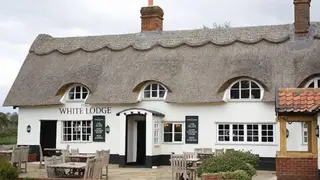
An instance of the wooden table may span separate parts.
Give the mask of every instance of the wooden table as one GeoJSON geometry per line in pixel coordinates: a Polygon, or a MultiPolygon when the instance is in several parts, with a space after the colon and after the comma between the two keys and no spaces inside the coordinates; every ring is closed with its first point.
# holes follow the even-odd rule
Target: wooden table
{"type": "Polygon", "coordinates": [[[66,156],[71,159],[70,160],[73,162],[85,162],[88,160],[86,159],[93,158],[96,156],[92,154],[77,154],[75,155],[70,155],[66,156]]]}
{"type": "Polygon", "coordinates": [[[44,148],[43,152],[44,150],[44,156],[50,156],[58,154],[57,153],[58,151],[58,153],[62,151],[62,149],[50,148],[44,148]]]}
{"type": "Polygon", "coordinates": [[[0,150],[0,154],[12,154],[13,150],[0,150]]]}
{"type": "MultiPolygon", "coordinates": [[[[79,177],[83,176],[84,171],[86,166],[86,163],[76,162],[67,162],[69,163],[64,163],[51,165],[47,165],[48,167],[53,168],[55,169],[55,173],[56,172],[62,169],[63,171],[68,170],[70,171],[62,176],[71,177],[79,177]]],[[[60,174],[58,173],[55,174],[58,176],[60,176],[60,174]]]]}

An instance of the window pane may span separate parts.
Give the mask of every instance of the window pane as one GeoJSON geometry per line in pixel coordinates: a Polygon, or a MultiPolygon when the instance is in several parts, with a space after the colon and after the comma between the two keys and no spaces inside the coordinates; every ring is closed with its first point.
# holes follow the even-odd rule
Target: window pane
{"type": "Polygon", "coordinates": [[[85,93],[89,91],[84,87],[82,87],[82,91],[85,93]]]}
{"type": "Polygon", "coordinates": [[[158,97],[158,94],[157,93],[159,92],[155,91],[152,91],[152,97],[158,97]]]}
{"type": "Polygon", "coordinates": [[[182,133],[175,133],[174,136],[174,141],[177,142],[181,142],[182,140],[182,133]]]}
{"type": "Polygon", "coordinates": [[[232,90],[231,88],[230,93],[231,100],[232,99],[239,99],[240,95],[239,97],[239,90],[232,90]]]}
{"type": "Polygon", "coordinates": [[[314,82],[313,82],[307,87],[310,88],[314,88],[314,82]]]}
{"type": "Polygon", "coordinates": [[[81,93],[76,93],[75,99],[81,99],[81,93]]]}
{"type": "Polygon", "coordinates": [[[145,90],[144,93],[144,97],[146,98],[150,98],[150,91],[145,90]]]}
{"type": "Polygon", "coordinates": [[[245,81],[241,81],[241,89],[248,88],[249,88],[249,81],[243,80],[245,81]]]}
{"type": "Polygon", "coordinates": [[[182,132],[182,124],[175,124],[174,132],[182,132]]]}
{"type": "Polygon", "coordinates": [[[81,91],[81,86],[76,86],[75,90],[77,90],[75,91],[80,93],[81,91]]]}
{"type": "Polygon", "coordinates": [[[86,99],[86,98],[88,94],[89,93],[83,93],[83,95],[82,99],[86,99]]]}
{"type": "Polygon", "coordinates": [[[251,90],[251,98],[254,99],[260,99],[261,95],[260,89],[258,90],[251,90]]]}
{"type": "Polygon", "coordinates": [[[243,90],[242,88],[241,93],[241,98],[249,98],[249,94],[250,90],[249,89],[247,90],[243,90]]]}
{"type": "Polygon", "coordinates": [[[72,91],[70,91],[68,96],[69,98],[69,99],[73,100],[74,98],[74,92],[72,91]]]}
{"type": "Polygon", "coordinates": [[[169,124],[165,123],[164,126],[164,132],[172,132],[172,124],[169,124]]]}
{"type": "Polygon", "coordinates": [[[239,82],[238,82],[234,84],[231,88],[232,89],[239,89],[239,82]]]}
{"type": "Polygon", "coordinates": [[[274,135],[273,131],[273,127],[274,125],[269,124],[267,125],[262,125],[262,130],[261,135],[262,133],[262,139],[261,137],[262,142],[273,142],[274,140],[273,134],[274,135]]]}
{"type": "Polygon", "coordinates": [[[258,125],[247,125],[247,141],[250,142],[257,142],[259,141],[258,130],[258,125]]]}
{"type": "Polygon", "coordinates": [[[164,142],[172,142],[172,133],[164,133],[164,142]]]}
{"type": "Polygon", "coordinates": [[[145,90],[151,90],[151,85],[147,85],[149,86],[146,86],[145,90]]]}
{"type": "Polygon", "coordinates": [[[152,90],[158,90],[158,84],[152,84],[152,90]]]}
{"type": "Polygon", "coordinates": [[[229,124],[219,124],[218,127],[218,141],[230,141],[230,132],[229,134],[230,128],[229,130],[230,126],[229,124]]]}
{"type": "Polygon", "coordinates": [[[259,87],[255,82],[251,81],[251,88],[259,88],[259,87]]]}
{"type": "Polygon", "coordinates": [[[165,91],[165,88],[161,85],[159,85],[159,90],[161,91],[165,91]]]}
{"type": "Polygon", "coordinates": [[[165,91],[160,91],[159,93],[159,97],[162,98],[164,97],[165,93],[165,91]]]}

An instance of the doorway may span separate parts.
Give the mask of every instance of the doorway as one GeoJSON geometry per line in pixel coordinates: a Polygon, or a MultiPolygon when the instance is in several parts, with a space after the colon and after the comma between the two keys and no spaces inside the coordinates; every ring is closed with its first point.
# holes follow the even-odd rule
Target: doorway
{"type": "Polygon", "coordinates": [[[129,115],[131,116],[127,116],[126,125],[126,151],[125,153],[126,165],[133,165],[145,167],[146,162],[146,116],[145,115],[129,115]]]}
{"type": "MultiPolygon", "coordinates": [[[[40,123],[40,142],[42,149],[42,150],[44,153],[43,149],[46,148],[56,148],[56,133],[57,121],[55,120],[41,120],[40,123]]],[[[50,156],[50,154],[44,154],[44,156],[50,156]]]]}

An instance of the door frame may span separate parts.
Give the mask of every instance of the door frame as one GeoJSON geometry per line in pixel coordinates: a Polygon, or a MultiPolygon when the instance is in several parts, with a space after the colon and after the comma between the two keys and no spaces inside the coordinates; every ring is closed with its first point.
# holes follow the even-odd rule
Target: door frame
{"type": "MultiPolygon", "coordinates": [[[[147,116],[143,114],[134,114],[130,115],[126,115],[126,120],[125,135],[125,157],[124,155],[125,161],[124,166],[125,166],[129,165],[127,163],[127,156],[128,152],[127,148],[128,144],[128,125],[129,117],[132,116],[143,116],[144,118],[145,123],[147,123],[146,120],[147,120],[147,116]]],[[[145,162],[143,166],[146,166],[147,162],[147,158],[145,158],[145,162]]],[[[147,151],[147,145],[145,145],[145,152],[147,151]]],[[[147,134],[146,136],[145,142],[146,144],[147,134]]],[[[146,153],[145,153],[145,157],[147,157],[146,153]]],[[[138,149],[137,150],[138,152],[138,149]]]]}
{"type": "Polygon", "coordinates": [[[40,127],[39,134],[39,144],[41,145],[42,149],[42,151],[44,147],[42,143],[42,136],[41,132],[42,134],[41,129],[42,129],[41,126],[42,128],[42,123],[45,122],[52,121],[50,122],[55,122],[56,126],[55,133],[56,133],[55,138],[55,148],[57,145],[57,130],[58,120],[50,120],[52,119],[46,120],[43,119],[38,121],[40,121],[40,125],[39,129],[40,127]]]}

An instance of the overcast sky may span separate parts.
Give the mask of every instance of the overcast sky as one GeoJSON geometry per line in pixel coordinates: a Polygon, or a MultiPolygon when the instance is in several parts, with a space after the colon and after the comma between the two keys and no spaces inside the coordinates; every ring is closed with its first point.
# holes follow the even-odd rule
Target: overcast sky
{"type": "MultiPolygon", "coordinates": [[[[27,54],[29,48],[33,41],[39,33],[45,33],[54,36],[72,36],[91,35],[116,34],[136,32],[140,32],[140,7],[147,5],[148,0],[0,0],[0,104],[2,105],[5,98],[27,54]]],[[[163,8],[164,12],[164,30],[193,29],[200,28],[204,25],[209,26],[213,23],[222,24],[226,21],[231,22],[231,26],[248,26],[278,24],[293,23],[293,0],[189,0],[154,0],[155,4],[163,8]]],[[[320,21],[320,1],[312,1],[311,6],[311,21],[320,21]]],[[[0,111],[12,111],[12,108],[0,108],[0,111]]]]}

